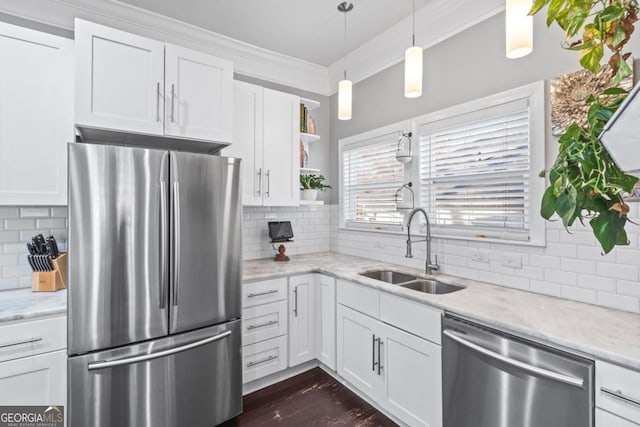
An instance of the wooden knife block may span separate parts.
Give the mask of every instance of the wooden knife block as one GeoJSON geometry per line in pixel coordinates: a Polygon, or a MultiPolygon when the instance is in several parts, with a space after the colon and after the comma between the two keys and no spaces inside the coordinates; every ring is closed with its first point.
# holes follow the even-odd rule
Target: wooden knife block
{"type": "Polygon", "coordinates": [[[66,288],[67,276],[67,253],[61,253],[57,258],[51,260],[54,270],[46,272],[32,272],[31,281],[31,287],[33,292],[51,292],[60,290],[66,288]]]}

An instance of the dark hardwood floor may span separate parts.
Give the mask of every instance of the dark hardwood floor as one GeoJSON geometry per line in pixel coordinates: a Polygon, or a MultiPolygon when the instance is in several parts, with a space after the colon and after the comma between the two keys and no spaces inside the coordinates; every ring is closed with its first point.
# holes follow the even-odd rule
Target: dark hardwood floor
{"type": "Polygon", "coordinates": [[[315,426],[357,426],[361,427],[396,426],[396,424],[319,368],[316,368],[282,382],[247,395],[243,399],[244,411],[240,416],[221,425],[225,427],[254,426],[294,426],[298,427],[315,426]]]}

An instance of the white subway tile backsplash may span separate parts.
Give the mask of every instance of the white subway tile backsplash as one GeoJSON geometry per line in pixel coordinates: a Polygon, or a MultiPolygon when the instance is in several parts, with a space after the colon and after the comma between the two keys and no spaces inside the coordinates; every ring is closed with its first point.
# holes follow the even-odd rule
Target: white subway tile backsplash
{"type": "Polygon", "coordinates": [[[50,213],[50,208],[46,207],[30,207],[26,208],[20,208],[20,218],[36,218],[49,217],[50,213]]]}
{"type": "Polygon", "coordinates": [[[591,274],[595,273],[596,267],[594,262],[590,261],[581,260],[572,258],[561,258],[561,270],[571,272],[591,274]]]}
{"type": "Polygon", "coordinates": [[[5,230],[35,230],[36,220],[34,219],[6,219],[5,222],[5,230]]]}
{"type": "Polygon", "coordinates": [[[17,207],[0,207],[0,218],[3,219],[15,218],[19,218],[19,208],[17,207]]]}
{"type": "Polygon", "coordinates": [[[561,292],[562,286],[558,284],[544,281],[532,280],[530,290],[533,292],[559,297],[561,296],[561,292]]]}
{"type": "Polygon", "coordinates": [[[597,262],[597,271],[598,275],[620,279],[627,280],[638,280],[638,266],[636,265],[619,264],[610,262],[597,262]]]}
{"type": "Polygon", "coordinates": [[[597,296],[597,300],[598,304],[612,308],[622,310],[639,312],[640,308],[640,298],[611,293],[603,292],[598,292],[597,296]]]}
{"type": "Polygon", "coordinates": [[[592,289],[597,291],[612,292],[616,292],[616,279],[608,278],[600,276],[584,274],[578,274],[578,286],[585,288],[592,289]]]}
{"type": "Polygon", "coordinates": [[[597,302],[597,295],[596,291],[582,288],[574,286],[570,286],[564,285],[561,290],[561,297],[573,300],[587,303],[596,304],[597,302]]]}
{"type": "Polygon", "coordinates": [[[640,297],[640,282],[635,281],[617,280],[617,292],[618,294],[631,296],[640,297]]]}
{"type": "Polygon", "coordinates": [[[52,218],[48,219],[36,219],[36,225],[39,230],[61,229],[66,227],[66,218],[52,218]]]}

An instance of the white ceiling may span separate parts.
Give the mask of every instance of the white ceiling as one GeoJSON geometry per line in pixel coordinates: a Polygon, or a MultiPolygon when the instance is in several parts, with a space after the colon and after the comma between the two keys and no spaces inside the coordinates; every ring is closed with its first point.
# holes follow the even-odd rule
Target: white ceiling
{"type": "MultiPolygon", "coordinates": [[[[344,42],[344,15],[337,10],[338,0],[135,0],[110,0],[140,8],[253,45],[324,66],[328,66],[343,56],[344,42]]],[[[354,50],[411,14],[413,5],[412,0],[355,0],[353,10],[347,14],[347,52],[354,50]]],[[[416,9],[425,6],[430,0],[416,0],[416,9]]],[[[407,27],[407,44],[411,39],[411,28],[407,27]]]]}

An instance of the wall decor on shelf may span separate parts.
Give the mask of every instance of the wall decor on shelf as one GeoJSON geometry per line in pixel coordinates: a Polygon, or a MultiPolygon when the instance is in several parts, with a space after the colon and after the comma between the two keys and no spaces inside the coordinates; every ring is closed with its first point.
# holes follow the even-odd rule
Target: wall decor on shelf
{"type": "MultiPolygon", "coordinates": [[[[579,71],[567,73],[550,81],[551,109],[552,135],[557,136],[562,135],[573,122],[583,126],[587,121],[587,113],[591,104],[586,102],[591,94],[600,94],[611,85],[614,75],[612,68],[607,64],[596,74],[584,69],[579,71]]],[[[630,91],[633,86],[633,74],[620,82],[619,87],[630,91]]],[[[629,57],[627,63],[633,69],[633,57],[629,57]]]]}

